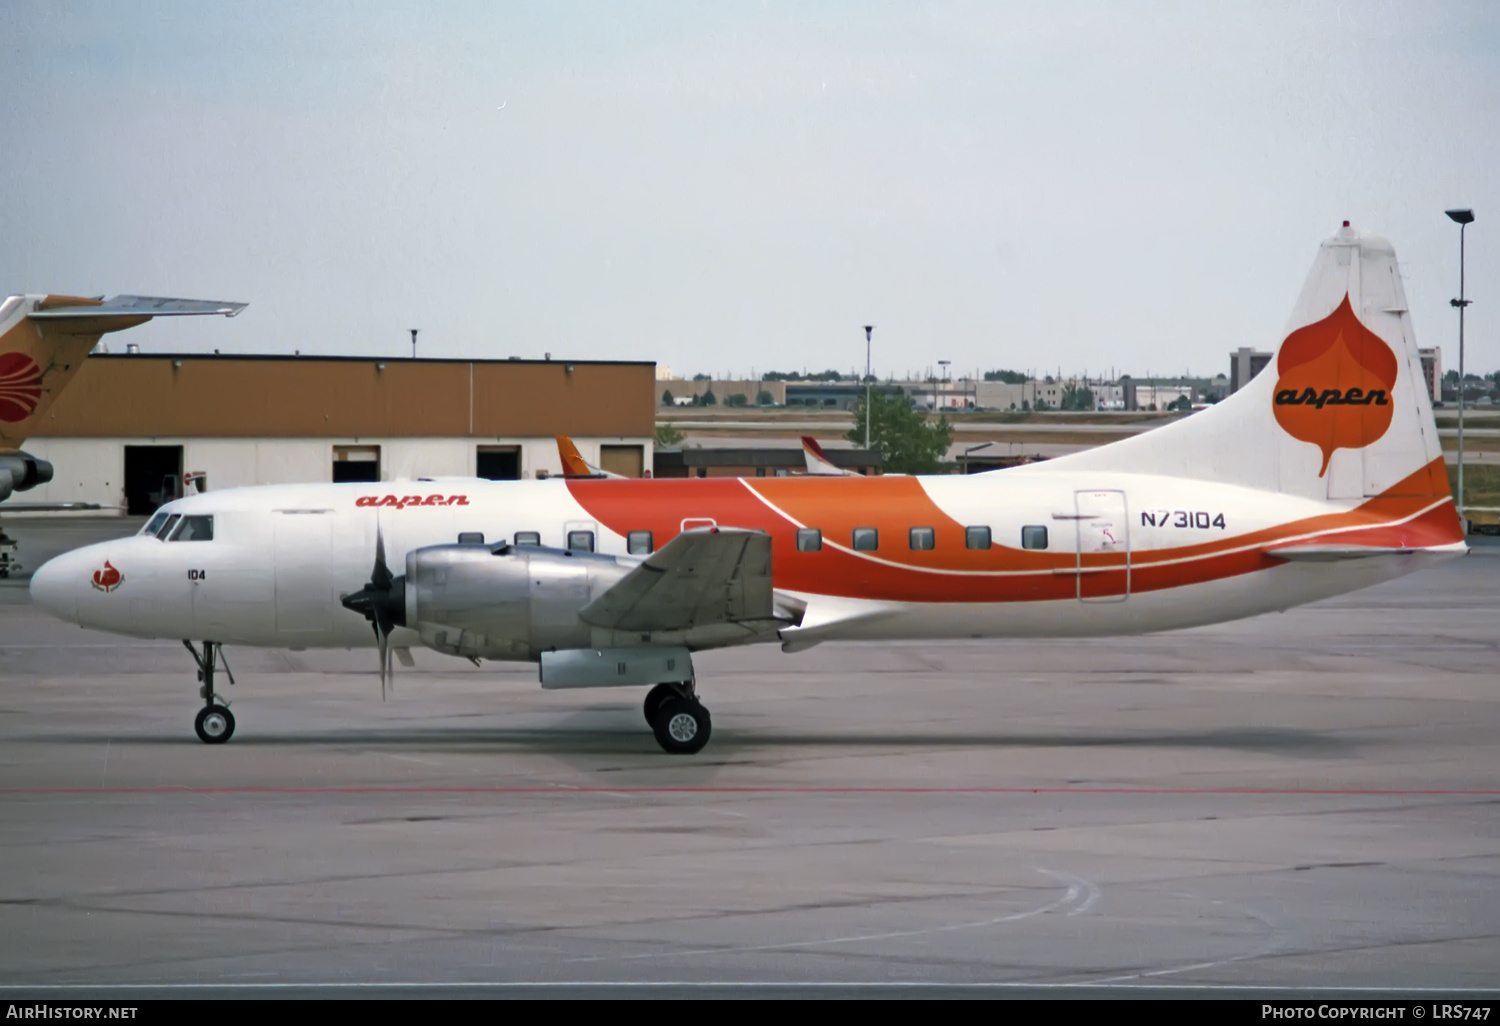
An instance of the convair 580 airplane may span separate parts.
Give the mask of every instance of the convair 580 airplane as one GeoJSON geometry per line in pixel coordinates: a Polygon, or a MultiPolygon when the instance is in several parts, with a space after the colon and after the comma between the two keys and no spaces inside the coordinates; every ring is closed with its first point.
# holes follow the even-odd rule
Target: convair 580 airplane
{"type": "Polygon", "coordinates": [[[404,482],[270,486],[193,495],[164,506],[137,537],[82,548],[46,563],[30,585],[36,603],[81,626],[141,637],[195,639],[204,701],[196,729],[207,743],[227,741],[235,722],[213,688],[222,644],[286,647],[378,647],[383,686],[391,655],[418,645],[464,659],[536,661],[543,688],[650,685],[645,715],[667,752],[697,752],[712,729],[698,694],[692,652],[769,641],[792,653],[825,640],[1091,636],[1182,628],[1280,610],[1376,583],[1465,552],[1393,250],[1386,241],[1345,226],[1322,245],[1274,362],[1241,391],[1212,408],[1138,437],[1049,462],[973,476],[404,482]]]}

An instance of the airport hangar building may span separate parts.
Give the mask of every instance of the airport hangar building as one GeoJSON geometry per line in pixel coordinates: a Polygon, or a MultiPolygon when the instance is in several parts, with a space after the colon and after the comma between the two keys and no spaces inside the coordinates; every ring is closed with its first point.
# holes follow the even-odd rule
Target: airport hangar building
{"type": "Polygon", "coordinates": [[[584,458],[611,472],[638,478],[652,465],[656,406],[654,362],[419,359],[306,356],[239,356],[208,354],[96,354],[90,357],[25,445],[27,450],[54,463],[57,477],[25,496],[30,501],[97,503],[141,516],[188,489],[208,490],[259,484],[332,481],[378,481],[459,476],[498,479],[542,477],[563,472],[554,436],[570,434],[584,458]]]}

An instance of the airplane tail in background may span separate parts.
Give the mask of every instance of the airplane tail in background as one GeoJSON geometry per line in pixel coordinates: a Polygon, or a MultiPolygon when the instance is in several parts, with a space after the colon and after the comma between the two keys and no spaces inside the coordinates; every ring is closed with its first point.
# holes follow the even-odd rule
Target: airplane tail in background
{"type": "Polygon", "coordinates": [[[590,477],[619,478],[623,475],[614,474],[592,465],[585,461],[568,435],[555,436],[565,477],[590,477]]]}
{"type": "Polygon", "coordinates": [[[1230,397],[1179,422],[1107,446],[1050,461],[1046,470],[1101,470],[1152,473],[1219,482],[1323,500],[1361,500],[1372,497],[1450,497],[1428,389],[1394,250],[1384,238],[1354,230],[1348,224],[1324,241],[1295,306],[1284,338],[1267,368],[1230,397]]]}
{"type": "Polygon", "coordinates": [[[806,463],[806,473],[810,475],[825,476],[857,476],[853,472],[837,467],[830,461],[818,442],[812,436],[801,436],[801,441],[806,463]]]}
{"type": "Polygon", "coordinates": [[[140,325],[157,316],[212,315],[235,316],[246,304],[131,296],[118,296],[108,300],[50,295],[13,296],[0,303],[0,453],[16,451],[28,436],[31,426],[45,416],[55,398],[71,379],[103,334],[140,325]]]}

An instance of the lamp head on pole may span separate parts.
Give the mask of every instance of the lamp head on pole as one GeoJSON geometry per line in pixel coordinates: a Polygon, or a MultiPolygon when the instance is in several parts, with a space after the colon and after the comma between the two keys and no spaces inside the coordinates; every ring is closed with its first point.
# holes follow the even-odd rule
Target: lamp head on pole
{"type": "Polygon", "coordinates": [[[1446,215],[1455,222],[1461,225],[1466,225],[1475,221],[1475,216],[1472,210],[1467,208],[1463,209],[1452,209],[1445,211],[1446,215]]]}
{"type": "Polygon", "coordinates": [[[871,339],[874,325],[865,325],[864,328],[868,343],[871,339]]]}

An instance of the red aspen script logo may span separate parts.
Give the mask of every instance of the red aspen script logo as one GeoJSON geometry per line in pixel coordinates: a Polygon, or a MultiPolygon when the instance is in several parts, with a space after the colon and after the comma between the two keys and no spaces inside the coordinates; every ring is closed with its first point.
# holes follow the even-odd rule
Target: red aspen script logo
{"type": "Polygon", "coordinates": [[[389,495],[381,496],[360,496],[355,501],[356,507],[377,507],[402,509],[410,507],[461,506],[469,505],[468,496],[462,495],[444,496],[440,494],[422,496],[418,495],[406,496],[389,495]]]}

